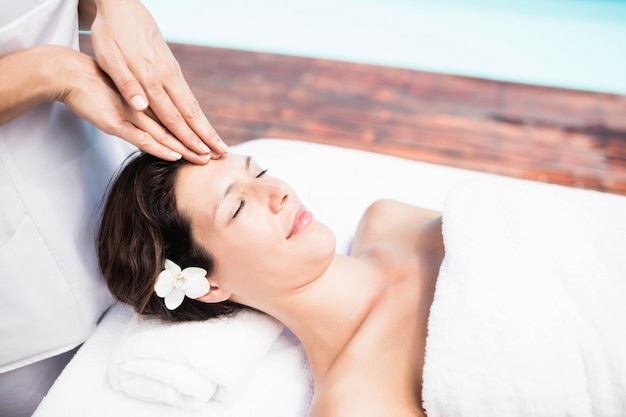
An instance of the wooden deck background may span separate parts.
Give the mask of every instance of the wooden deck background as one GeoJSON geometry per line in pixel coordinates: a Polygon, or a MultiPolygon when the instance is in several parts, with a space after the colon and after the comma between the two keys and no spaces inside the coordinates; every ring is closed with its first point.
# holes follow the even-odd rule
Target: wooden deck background
{"type": "MultiPolygon", "coordinates": [[[[179,61],[187,80],[212,124],[227,143],[234,144],[260,137],[288,138],[368,150],[432,163],[626,195],[626,96],[519,84],[363,64],[171,43],[171,49],[179,61]]],[[[82,50],[90,51],[89,36],[81,36],[82,50]]]]}

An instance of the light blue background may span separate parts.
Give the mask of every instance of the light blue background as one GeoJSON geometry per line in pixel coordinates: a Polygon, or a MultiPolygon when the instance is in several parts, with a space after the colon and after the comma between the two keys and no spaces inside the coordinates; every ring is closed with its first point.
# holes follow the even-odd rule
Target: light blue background
{"type": "Polygon", "coordinates": [[[212,0],[143,0],[157,20],[167,41],[360,62],[534,84],[626,94],[626,0],[500,0],[212,0]]]}

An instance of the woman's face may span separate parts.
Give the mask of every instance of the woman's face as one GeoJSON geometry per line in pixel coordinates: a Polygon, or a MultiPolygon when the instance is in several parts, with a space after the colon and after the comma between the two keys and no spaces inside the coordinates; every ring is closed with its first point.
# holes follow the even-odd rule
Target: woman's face
{"type": "Polygon", "coordinates": [[[216,270],[213,277],[222,289],[229,292],[233,301],[260,308],[255,301],[259,297],[275,297],[286,291],[295,290],[313,281],[325,271],[333,258],[335,250],[335,237],[327,227],[318,222],[302,204],[293,189],[284,182],[267,174],[252,158],[234,154],[230,154],[204,165],[186,165],[180,170],[176,185],[177,208],[191,220],[192,234],[196,242],[212,254],[216,262],[216,270]]]}

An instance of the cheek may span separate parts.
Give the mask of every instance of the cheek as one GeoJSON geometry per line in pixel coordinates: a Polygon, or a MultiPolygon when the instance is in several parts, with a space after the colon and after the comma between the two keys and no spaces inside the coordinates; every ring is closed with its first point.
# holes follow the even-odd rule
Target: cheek
{"type": "Polygon", "coordinates": [[[233,273],[241,273],[250,270],[257,270],[263,268],[265,264],[270,264],[283,249],[279,238],[268,222],[242,222],[230,230],[227,236],[217,237],[214,252],[217,263],[226,271],[233,271],[233,273]]]}

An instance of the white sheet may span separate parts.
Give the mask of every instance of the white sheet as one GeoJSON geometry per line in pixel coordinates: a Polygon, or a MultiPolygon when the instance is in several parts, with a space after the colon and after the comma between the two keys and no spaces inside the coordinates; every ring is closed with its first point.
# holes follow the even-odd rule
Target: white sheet
{"type": "MultiPolygon", "coordinates": [[[[253,155],[273,175],[284,179],[291,184],[316,217],[331,227],[337,236],[337,252],[347,253],[352,236],[361,214],[370,203],[379,198],[393,198],[434,210],[442,210],[446,196],[453,185],[465,179],[487,179],[507,184],[519,181],[486,174],[423,163],[372,153],[304,142],[276,139],[259,139],[232,147],[233,152],[253,155]]],[[[138,417],[176,416],[181,411],[169,406],[152,404],[136,400],[112,390],[106,378],[106,366],[112,348],[119,338],[130,316],[124,309],[117,308],[106,315],[105,320],[79,352],[55,384],[36,412],[35,417],[69,416],[91,416],[132,415],[138,417]]],[[[301,385],[289,383],[303,376],[281,365],[280,355],[276,355],[272,364],[275,374],[273,381],[263,380],[264,387],[251,380],[250,389],[258,388],[259,395],[257,408],[250,415],[279,417],[281,404],[291,398],[308,398],[301,385]]],[[[572,193],[585,193],[573,189],[572,193]]],[[[295,417],[303,414],[293,413],[295,417]]]]}

